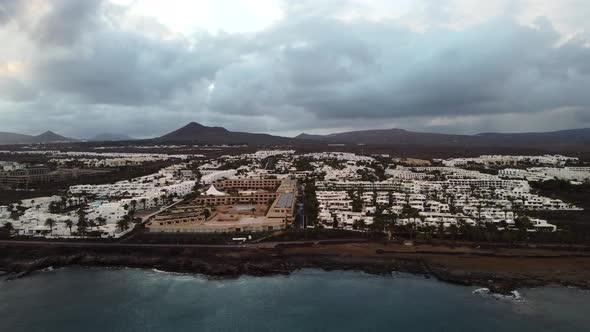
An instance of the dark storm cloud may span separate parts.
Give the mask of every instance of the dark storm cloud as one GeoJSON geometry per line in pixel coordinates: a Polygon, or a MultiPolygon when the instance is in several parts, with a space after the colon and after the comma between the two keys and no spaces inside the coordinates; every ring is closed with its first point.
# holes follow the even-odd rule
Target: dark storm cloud
{"type": "Polygon", "coordinates": [[[217,86],[223,87],[227,83],[233,90],[234,99],[245,100],[252,106],[245,110],[236,110],[235,103],[223,104],[231,97],[224,94],[215,94],[212,106],[223,112],[257,112],[255,104],[288,105],[304,108],[321,119],[370,117],[391,118],[406,116],[483,114],[517,112],[531,112],[565,106],[590,106],[590,96],[584,91],[590,80],[587,69],[590,50],[575,40],[557,48],[558,34],[544,21],[536,27],[523,27],[509,20],[499,19],[465,31],[433,31],[423,34],[381,24],[347,23],[313,18],[279,25],[259,37],[277,41],[281,48],[269,48],[262,50],[249,60],[221,70],[217,86]],[[274,72],[260,81],[253,76],[260,76],[274,72]]]}
{"type": "MultiPolygon", "coordinates": [[[[0,77],[0,86],[14,93],[0,93],[0,97],[15,104],[27,98],[36,100],[0,115],[9,125],[23,127],[15,110],[37,113],[40,126],[50,123],[61,128],[78,128],[66,134],[79,135],[95,128],[97,132],[130,128],[133,134],[143,136],[159,134],[193,120],[240,130],[287,132],[314,129],[383,126],[388,123],[422,129],[430,127],[440,131],[485,127],[481,122],[494,123],[492,130],[512,129],[509,122],[537,113],[552,119],[560,116],[568,120],[561,125],[590,124],[587,115],[590,111],[590,50],[582,37],[564,42],[548,20],[540,19],[532,26],[523,26],[508,18],[499,18],[460,30],[433,28],[423,32],[415,32],[392,21],[371,22],[362,20],[344,21],[324,17],[329,6],[320,6],[310,14],[305,3],[288,7],[285,19],[256,34],[198,33],[189,37],[168,38],[156,27],[153,34],[128,28],[117,19],[125,10],[99,1],[62,0],[54,2],[54,6],[27,31],[38,50],[30,63],[29,76],[25,81],[0,77]],[[568,116],[546,112],[563,108],[568,116]],[[93,120],[91,127],[86,122],[89,114],[93,120]],[[31,108],[44,108],[43,112],[31,108]]],[[[23,11],[0,0],[0,23],[23,11]]]]}
{"type": "Polygon", "coordinates": [[[100,10],[104,0],[91,0],[87,1],[73,0],[53,0],[53,5],[48,13],[36,24],[33,35],[43,44],[52,44],[66,46],[73,44],[86,33],[90,32],[100,24],[99,19],[101,14],[100,10]]]}
{"type": "Polygon", "coordinates": [[[211,79],[220,68],[232,62],[240,55],[232,44],[233,37],[221,37],[214,39],[207,34],[191,40],[181,39],[165,40],[149,37],[136,31],[126,30],[104,17],[97,18],[94,12],[86,13],[90,6],[75,6],[76,10],[67,10],[60,14],[56,7],[51,13],[56,17],[44,21],[45,31],[54,31],[67,30],[67,18],[71,15],[85,17],[92,21],[93,28],[84,27],[81,21],[74,25],[80,25],[79,36],[69,32],[65,34],[47,34],[51,36],[58,35],[53,40],[57,49],[49,48],[47,54],[39,58],[35,65],[35,70],[40,86],[58,92],[75,96],[90,103],[124,105],[153,105],[168,100],[177,90],[189,88],[192,83],[204,79],[211,79]],[[228,45],[223,50],[225,41],[228,45]]]}

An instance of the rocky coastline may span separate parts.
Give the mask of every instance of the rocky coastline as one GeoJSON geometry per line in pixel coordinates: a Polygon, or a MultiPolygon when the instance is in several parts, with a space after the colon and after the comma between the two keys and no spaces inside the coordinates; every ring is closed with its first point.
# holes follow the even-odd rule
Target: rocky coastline
{"type": "Polygon", "coordinates": [[[121,267],[155,269],[163,271],[199,274],[213,278],[236,278],[243,275],[256,276],[267,276],[281,274],[288,274],[301,269],[350,270],[379,275],[389,275],[397,273],[409,273],[459,285],[485,287],[494,293],[509,294],[516,289],[545,286],[552,284],[590,289],[590,283],[588,275],[568,279],[526,271],[506,273],[500,265],[497,272],[492,269],[485,271],[478,270],[465,266],[457,268],[440,259],[432,259],[427,255],[400,255],[379,253],[374,251],[374,255],[356,255],[339,248],[316,248],[304,248],[304,250],[292,250],[281,248],[260,249],[242,248],[228,249],[198,248],[111,248],[107,247],[85,248],[66,247],[4,246],[0,251],[0,276],[6,280],[24,277],[36,271],[52,267],[80,266],[95,267],[121,267]]]}

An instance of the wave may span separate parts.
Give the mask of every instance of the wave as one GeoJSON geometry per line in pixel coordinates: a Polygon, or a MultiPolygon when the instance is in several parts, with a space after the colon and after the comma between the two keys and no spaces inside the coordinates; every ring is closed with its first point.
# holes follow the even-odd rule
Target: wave
{"type": "Polygon", "coordinates": [[[473,294],[478,295],[483,297],[492,298],[498,300],[510,301],[515,302],[521,302],[525,301],[524,297],[516,290],[511,291],[510,294],[504,294],[494,293],[488,288],[483,287],[483,288],[474,289],[473,294]]]}

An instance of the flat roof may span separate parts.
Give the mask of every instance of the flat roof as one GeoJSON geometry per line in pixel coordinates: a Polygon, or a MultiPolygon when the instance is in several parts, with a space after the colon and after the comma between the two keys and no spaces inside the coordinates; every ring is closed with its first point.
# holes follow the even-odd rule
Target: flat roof
{"type": "Polygon", "coordinates": [[[279,197],[277,204],[276,203],[275,208],[287,208],[292,206],[293,201],[294,197],[294,193],[292,192],[288,192],[286,193],[282,193],[279,197]]]}

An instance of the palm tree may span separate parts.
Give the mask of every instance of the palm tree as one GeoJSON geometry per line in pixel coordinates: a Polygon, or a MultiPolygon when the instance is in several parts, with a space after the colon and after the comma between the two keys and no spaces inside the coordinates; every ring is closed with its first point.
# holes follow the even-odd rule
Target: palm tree
{"type": "Polygon", "coordinates": [[[106,225],[107,221],[104,217],[97,217],[96,220],[96,222],[98,226],[102,226],[106,225]]]}
{"type": "Polygon", "coordinates": [[[13,222],[6,222],[4,225],[5,230],[8,231],[9,234],[13,232],[14,231],[14,227],[12,223],[13,222]]]}
{"type": "Polygon", "coordinates": [[[333,229],[339,228],[338,227],[338,221],[337,216],[336,214],[332,214],[333,221],[332,224],[333,229]]]}
{"type": "Polygon", "coordinates": [[[202,214],[206,220],[210,217],[211,213],[210,213],[209,209],[204,209],[202,214]]]}
{"type": "Polygon", "coordinates": [[[359,230],[364,231],[364,230],[366,226],[364,220],[360,219],[353,222],[353,228],[359,230]]]}
{"type": "Polygon", "coordinates": [[[65,225],[69,228],[70,235],[72,235],[72,230],[73,224],[72,220],[68,219],[64,221],[65,225]]]}
{"type": "Polygon", "coordinates": [[[53,228],[56,222],[55,220],[51,218],[47,218],[45,221],[45,225],[49,227],[50,229],[50,234],[52,235],[53,228]]]}
{"type": "Polygon", "coordinates": [[[124,215],[123,218],[118,221],[117,222],[117,228],[121,231],[127,230],[129,227],[130,220],[130,216],[128,215],[124,215]]]}
{"type": "Polygon", "coordinates": [[[388,208],[391,208],[393,206],[394,202],[393,193],[392,191],[388,191],[388,208]]]}
{"type": "Polygon", "coordinates": [[[444,226],[442,223],[438,223],[437,228],[437,233],[440,240],[443,240],[445,235],[445,231],[444,226]]]}
{"type": "Polygon", "coordinates": [[[87,226],[88,226],[86,218],[86,213],[83,206],[81,206],[78,210],[77,212],[78,216],[78,221],[77,225],[79,233],[82,235],[84,235],[86,231],[87,226]]]}
{"type": "Polygon", "coordinates": [[[130,222],[133,222],[135,220],[134,216],[136,211],[133,209],[131,210],[129,210],[127,214],[130,222]]]}

